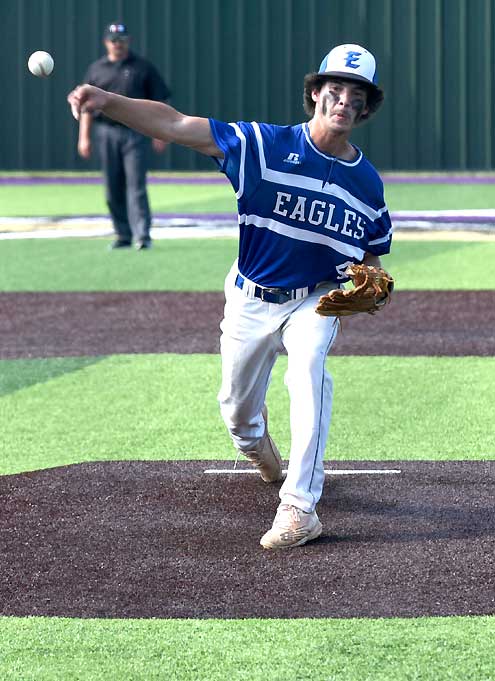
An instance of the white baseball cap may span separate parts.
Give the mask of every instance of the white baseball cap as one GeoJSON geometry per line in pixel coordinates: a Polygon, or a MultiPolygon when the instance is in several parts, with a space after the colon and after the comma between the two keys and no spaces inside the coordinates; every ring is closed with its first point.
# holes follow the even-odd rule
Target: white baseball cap
{"type": "Polygon", "coordinates": [[[361,46],[356,44],[345,44],[334,47],[324,58],[317,74],[338,76],[367,83],[377,88],[377,80],[376,61],[373,55],[367,50],[361,46]]]}

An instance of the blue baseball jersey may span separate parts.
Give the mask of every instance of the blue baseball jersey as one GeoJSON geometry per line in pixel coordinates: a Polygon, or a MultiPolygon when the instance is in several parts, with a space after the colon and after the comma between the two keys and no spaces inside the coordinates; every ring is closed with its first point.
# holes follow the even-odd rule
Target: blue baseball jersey
{"type": "Polygon", "coordinates": [[[314,285],[323,281],[345,282],[349,279],[344,272],[348,265],[362,261],[366,252],[379,256],[389,252],[392,234],[390,217],[384,201],[383,184],[377,172],[356,146],[356,159],[348,161],[326,155],[312,141],[307,123],[291,126],[281,126],[251,122],[225,123],[210,118],[210,127],[216,144],[224,153],[224,159],[215,159],[232,184],[237,197],[240,229],[238,267],[242,275],[262,286],[294,289],[314,285]]]}

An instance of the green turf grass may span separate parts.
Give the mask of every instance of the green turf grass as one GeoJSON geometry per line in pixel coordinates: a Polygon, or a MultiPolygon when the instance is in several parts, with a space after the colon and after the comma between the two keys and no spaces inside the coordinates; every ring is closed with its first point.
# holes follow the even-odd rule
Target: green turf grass
{"type": "Polygon", "coordinates": [[[458,209],[495,208],[494,193],[494,185],[486,184],[412,184],[390,184],[385,186],[385,197],[387,205],[390,211],[409,210],[435,210],[458,209]]]}
{"type": "MultiPolygon", "coordinates": [[[[97,178],[101,180],[101,172],[97,170],[85,171],[52,170],[46,171],[32,170],[12,171],[0,170],[0,178],[48,178],[52,177],[75,178],[97,178]]],[[[175,177],[182,178],[201,177],[205,179],[213,177],[218,178],[218,170],[213,169],[209,171],[175,171],[153,170],[149,175],[155,177],[173,178],[175,177]]],[[[495,175],[487,171],[478,171],[474,172],[466,171],[464,173],[460,172],[455,175],[461,175],[465,174],[468,177],[474,176],[479,177],[491,177],[495,175]]],[[[401,176],[408,176],[408,171],[401,172],[401,176]]],[[[425,173],[421,172],[417,175],[431,175],[431,173],[425,173]]]]}
{"type": "MultiPolygon", "coordinates": [[[[110,240],[98,239],[37,239],[0,241],[0,291],[117,291],[134,290],[205,291],[222,290],[224,278],[237,254],[237,238],[214,238],[210,239],[174,239],[156,240],[152,250],[144,252],[129,250],[108,252],[107,245],[110,240]]],[[[391,254],[383,258],[383,265],[395,275],[398,290],[417,289],[495,289],[495,242],[467,242],[403,241],[397,240],[393,245],[391,254]]]]}
{"type": "Polygon", "coordinates": [[[469,241],[401,241],[397,239],[392,245],[392,253],[382,258],[383,265],[395,276],[397,290],[448,290],[452,289],[479,290],[495,288],[495,242],[469,241]]]}
{"type": "Polygon", "coordinates": [[[156,240],[152,250],[137,252],[133,249],[107,250],[111,239],[40,239],[0,241],[0,257],[2,264],[0,271],[0,291],[115,291],[138,290],[144,291],[167,290],[222,290],[224,279],[237,254],[237,240],[232,238],[214,239],[156,240]]]}
{"type": "Polygon", "coordinates": [[[495,650],[494,619],[490,617],[453,618],[439,618],[368,620],[191,620],[93,620],[45,618],[0,618],[0,676],[5,681],[50,681],[66,679],[81,681],[146,681],[153,679],[168,681],[456,681],[492,681],[495,650]]]}
{"type": "MultiPolygon", "coordinates": [[[[0,215],[4,217],[91,215],[107,214],[107,209],[104,199],[104,191],[101,185],[6,185],[0,186],[0,215]]],[[[494,208],[493,185],[477,184],[391,184],[386,187],[386,201],[390,210],[395,210],[494,208]]],[[[169,212],[189,213],[194,212],[236,212],[236,203],[234,193],[229,184],[197,185],[149,184],[149,193],[152,210],[156,213],[169,212]]]]}
{"type": "MultiPolygon", "coordinates": [[[[216,355],[122,355],[89,359],[5,360],[0,362],[2,427],[0,450],[0,475],[87,461],[118,460],[199,460],[234,459],[234,450],[220,417],[216,399],[220,378],[220,358],[216,355]]],[[[330,357],[327,363],[335,382],[334,418],[326,457],[335,460],[460,460],[495,459],[495,432],[486,425],[491,422],[495,400],[495,359],[474,357],[454,358],[408,357],[330,357]],[[375,408],[363,409],[357,423],[354,409],[360,385],[371,386],[384,402],[375,408]]],[[[287,459],[290,445],[288,395],[282,380],[288,358],[284,356],[277,361],[268,395],[272,435],[287,459]]]]}
{"type": "MultiPolygon", "coordinates": [[[[107,215],[108,211],[105,201],[103,186],[98,185],[78,185],[8,185],[0,186],[0,216],[5,217],[12,217],[98,215],[107,215]]],[[[195,185],[174,185],[170,184],[154,185],[149,184],[148,188],[151,207],[154,213],[170,212],[175,213],[236,212],[236,202],[234,193],[229,184],[195,185]]]]}

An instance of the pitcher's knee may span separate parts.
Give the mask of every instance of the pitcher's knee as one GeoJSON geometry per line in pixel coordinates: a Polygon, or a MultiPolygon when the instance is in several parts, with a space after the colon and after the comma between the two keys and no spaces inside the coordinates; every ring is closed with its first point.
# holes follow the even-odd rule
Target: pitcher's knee
{"type": "Polygon", "coordinates": [[[223,419],[229,430],[232,434],[239,435],[247,421],[245,410],[241,405],[235,404],[223,403],[220,400],[220,408],[223,419]]]}
{"type": "Polygon", "coordinates": [[[265,428],[263,419],[253,418],[252,414],[252,410],[242,405],[223,404],[220,402],[221,415],[228,430],[236,446],[244,450],[253,448],[256,444],[264,435],[265,428]]]}

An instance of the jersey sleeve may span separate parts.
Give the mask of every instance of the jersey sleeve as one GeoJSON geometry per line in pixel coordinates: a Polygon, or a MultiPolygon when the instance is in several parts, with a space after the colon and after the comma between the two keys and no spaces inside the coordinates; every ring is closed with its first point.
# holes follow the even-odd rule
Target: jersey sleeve
{"type": "Polygon", "coordinates": [[[380,213],[379,217],[369,226],[369,238],[368,245],[366,250],[374,255],[379,256],[388,254],[390,251],[392,238],[393,228],[388,210],[385,206],[380,213]]]}
{"type": "Polygon", "coordinates": [[[263,159],[268,155],[273,143],[273,131],[272,126],[266,124],[248,123],[244,122],[230,123],[221,122],[210,118],[210,127],[215,142],[224,155],[223,159],[214,159],[218,165],[221,172],[225,173],[232,185],[238,199],[252,195],[258,186],[262,176],[262,169],[263,159]]]}
{"type": "Polygon", "coordinates": [[[372,192],[373,196],[371,203],[375,209],[375,218],[368,228],[368,244],[367,251],[376,256],[386,255],[390,253],[393,229],[388,209],[385,202],[383,181],[373,168],[373,173],[370,177],[369,186],[373,187],[372,192]]]}

